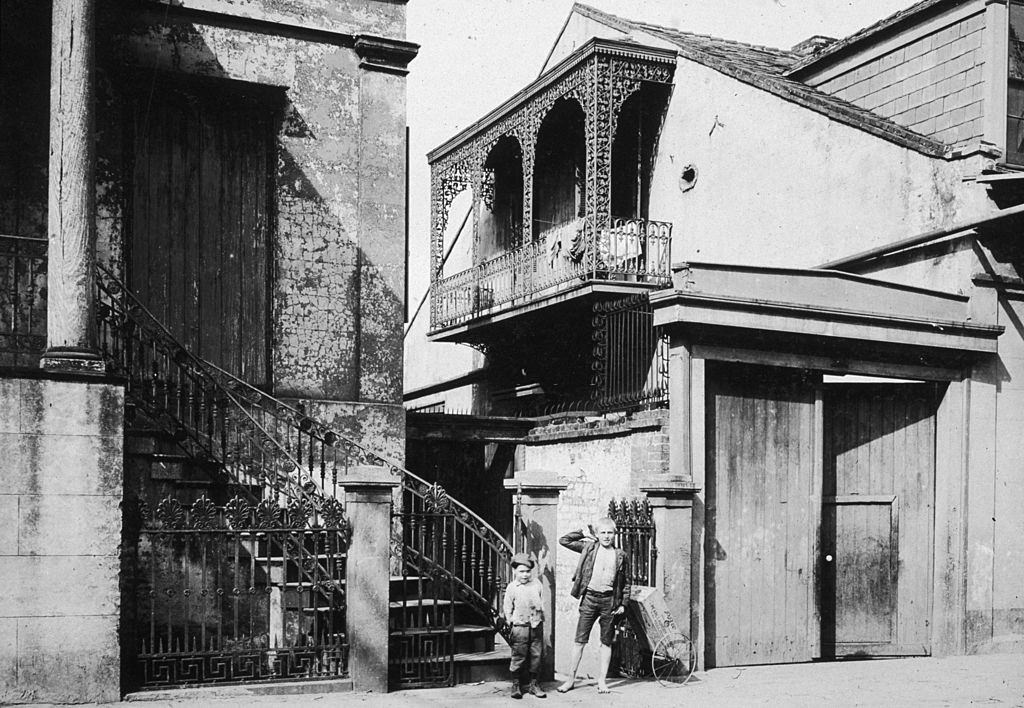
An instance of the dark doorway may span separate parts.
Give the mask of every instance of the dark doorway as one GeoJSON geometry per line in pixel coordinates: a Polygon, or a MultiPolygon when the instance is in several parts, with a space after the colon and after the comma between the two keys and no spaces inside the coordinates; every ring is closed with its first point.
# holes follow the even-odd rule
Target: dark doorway
{"type": "Polygon", "coordinates": [[[276,168],[276,116],[281,97],[266,91],[249,90],[232,82],[218,82],[198,89],[193,83],[187,90],[171,81],[158,81],[151,90],[142,91],[133,108],[133,179],[131,199],[129,276],[132,289],[161,322],[193,352],[256,385],[270,384],[268,345],[269,272],[268,262],[273,219],[273,178],[276,168]]]}

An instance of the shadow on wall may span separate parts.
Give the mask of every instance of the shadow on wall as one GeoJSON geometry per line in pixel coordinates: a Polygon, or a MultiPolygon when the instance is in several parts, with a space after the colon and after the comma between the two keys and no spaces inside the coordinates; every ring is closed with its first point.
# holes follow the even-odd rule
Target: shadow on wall
{"type": "MultiPolygon", "coordinates": [[[[363,160],[359,67],[350,48],[333,47],[325,57],[321,47],[285,37],[284,48],[268,44],[264,37],[240,32],[221,35],[224,45],[211,46],[195,24],[165,24],[159,12],[137,21],[107,18],[111,50],[104,60],[109,85],[120,87],[124,104],[135,107],[134,156],[125,156],[127,181],[135,183],[135,198],[125,199],[129,263],[153,257],[143,253],[154,241],[156,228],[140,228],[138,194],[157,194],[161,179],[169,183],[166,227],[200,249],[211,248],[219,267],[213,277],[197,263],[190,272],[187,252],[179,263],[171,250],[166,263],[154,262],[145,278],[156,278],[149,301],[184,302],[164,309],[171,318],[198,303],[207,309],[198,319],[208,331],[225,322],[221,336],[238,338],[219,347],[263,348],[266,378],[278,395],[346,401],[397,402],[401,396],[404,250],[394,245],[396,230],[401,231],[404,194],[388,195],[378,204],[359,200],[360,184],[394,182],[400,166],[378,154],[363,160]],[[259,155],[258,140],[246,144],[222,125],[219,140],[211,140],[210,126],[192,128],[187,117],[201,114],[203,95],[246,103],[251,120],[264,120],[273,126],[266,155],[259,155]],[[239,71],[225,69],[220,54],[237,64],[239,55],[261,57],[265,65],[251,71],[261,80],[289,86],[273,86],[235,79],[239,71]],[[154,108],[168,104],[161,87],[174,83],[180,95],[182,120],[168,125],[154,108]],[[207,302],[201,287],[206,277],[211,288],[240,291],[237,297],[220,296],[207,302]],[[235,308],[252,324],[231,330],[235,308]],[[263,329],[251,311],[261,300],[263,329]],[[266,196],[259,194],[260,171],[266,179],[266,196]],[[219,170],[220,178],[207,185],[204,177],[219,170]],[[204,203],[202,190],[212,189],[215,198],[204,203]],[[289,64],[275,74],[275,59],[289,64]],[[380,233],[367,227],[382,223],[380,233]],[[150,164],[140,166],[140,153],[150,164]]],[[[141,284],[139,272],[129,274],[134,284],[141,284]]]]}

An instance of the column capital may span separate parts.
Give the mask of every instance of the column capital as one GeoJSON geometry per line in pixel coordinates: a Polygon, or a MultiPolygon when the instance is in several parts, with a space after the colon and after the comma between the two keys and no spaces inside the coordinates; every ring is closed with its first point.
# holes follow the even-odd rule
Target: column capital
{"type": "Polygon", "coordinates": [[[420,46],[406,41],[369,35],[357,35],[355,43],[355,50],[360,58],[360,68],[397,74],[403,76],[408,74],[408,64],[417,56],[420,46]]]}
{"type": "Polygon", "coordinates": [[[521,494],[529,498],[529,502],[533,504],[557,504],[561,492],[567,488],[567,484],[558,480],[554,475],[542,475],[538,473],[523,476],[504,480],[504,488],[515,494],[521,494]]]}
{"type": "Polygon", "coordinates": [[[345,477],[339,478],[339,483],[345,490],[347,501],[355,503],[390,503],[393,490],[401,485],[401,479],[392,473],[388,468],[379,466],[354,466],[345,477]]]}
{"type": "Polygon", "coordinates": [[[701,488],[694,485],[690,480],[674,476],[648,478],[640,487],[640,491],[646,494],[653,507],[679,508],[692,506],[694,496],[700,492],[701,488]]]}

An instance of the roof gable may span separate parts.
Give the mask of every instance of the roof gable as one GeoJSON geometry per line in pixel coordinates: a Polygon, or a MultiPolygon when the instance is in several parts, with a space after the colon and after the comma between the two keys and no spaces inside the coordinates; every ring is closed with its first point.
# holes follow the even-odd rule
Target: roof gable
{"type": "Polygon", "coordinates": [[[787,74],[802,58],[792,51],[744,43],[618,17],[577,2],[554,48],[566,40],[566,30],[573,26],[572,15],[577,15],[603,25],[644,44],[667,45],[672,47],[679,56],[761,89],[839,122],[929,156],[940,157],[945,153],[945,145],[837,97],[825,93],[794,79],[788,78],[787,74]]]}

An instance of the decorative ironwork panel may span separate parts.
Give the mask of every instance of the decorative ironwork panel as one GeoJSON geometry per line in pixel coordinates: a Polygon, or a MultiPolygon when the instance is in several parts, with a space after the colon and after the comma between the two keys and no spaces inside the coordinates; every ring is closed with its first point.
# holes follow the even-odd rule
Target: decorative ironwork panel
{"type": "Polygon", "coordinates": [[[654,328],[653,312],[648,295],[644,294],[594,305],[593,326],[593,371],[591,382],[595,407],[602,409],[627,408],[668,404],[668,368],[669,346],[667,335],[654,328]]]}
{"type": "Polygon", "coordinates": [[[610,226],[592,234],[583,220],[576,220],[544,233],[543,238],[483,262],[469,269],[436,281],[432,291],[432,328],[437,329],[465,322],[500,306],[528,301],[541,295],[553,294],[557,288],[574,287],[584,280],[594,279],[662,286],[671,284],[670,254],[672,229],[670,223],[638,219],[618,219],[610,226]]]}
{"type": "Polygon", "coordinates": [[[130,682],[142,689],[205,684],[225,684],[260,681],[346,677],[349,649],[346,620],[346,561],[350,530],[343,514],[332,516],[330,524],[315,522],[312,510],[299,504],[280,506],[266,499],[254,505],[237,496],[220,508],[204,496],[187,506],[171,496],[160,501],[151,516],[144,505],[129,505],[125,528],[136,533],[125,563],[125,596],[130,606],[124,623],[125,643],[134,650],[129,662],[130,682]]]}
{"type": "Polygon", "coordinates": [[[428,489],[423,508],[430,511],[405,511],[400,514],[404,540],[402,574],[392,580],[389,625],[389,684],[393,689],[451,686],[455,683],[456,615],[462,603],[456,591],[457,554],[464,550],[457,546],[456,518],[449,498],[443,489],[435,485],[428,489]]]}
{"type": "Polygon", "coordinates": [[[608,515],[617,525],[615,545],[625,551],[628,557],[632,583],[636,585],[656,586],[656,573],[657,551],[655,529],[652,510],[647,498],[634,498],[609,501],[608,515]]]}
{"type": "Polygon", "coordinates": [[[47,240],[41,239],[0,235],[0,366],[38,366],[38,360],[46,345],[46,320],[47,240]]]}

